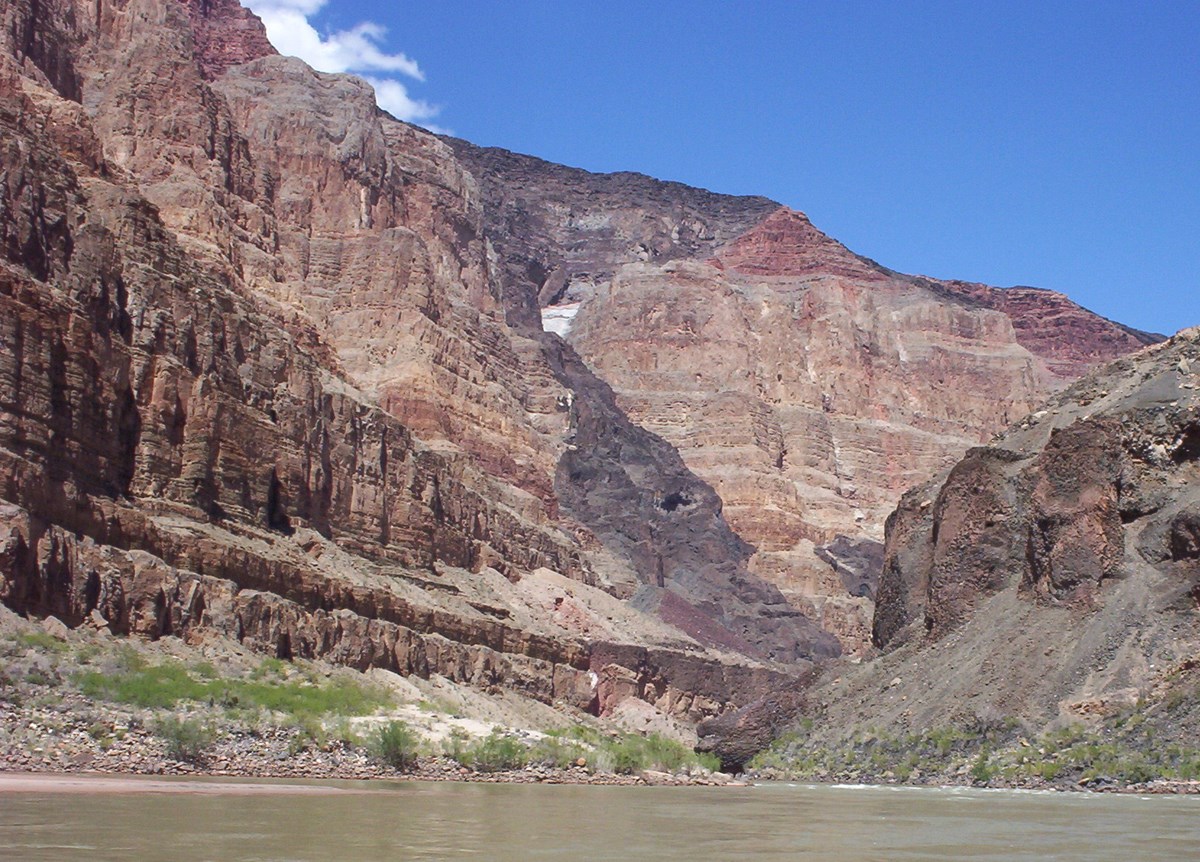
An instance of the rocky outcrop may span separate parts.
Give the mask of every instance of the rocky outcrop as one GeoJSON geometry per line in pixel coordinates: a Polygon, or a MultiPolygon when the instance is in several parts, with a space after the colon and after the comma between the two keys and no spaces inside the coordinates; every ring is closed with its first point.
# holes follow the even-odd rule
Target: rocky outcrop
{"type": "Polygon", "coordinates": [[[1197,350],[1195,333],[1184,332],[1160,346],[1084,379],[985,448],[974,449],[944,479],[908,493],[890,521],[875,632],[876,643],[885,647],[906,636],[905,627],[914,625],[938,639],[973,617],[979,601],[1009,587],[1034,601],[1091,608],[1102,600],[1105,584],[1140,573],[1152,577],[1146,566],[1170,568],[1177,576],[1187,568],[1171,567],[1189,558],[1195,456],[1188,447],[1196,426],[1196,378],[1188,370],[1197,350]]]}
{"type": "Polygon", "coordinates": [[[889,523],[873,633],[883,657],[824,686],[825,721],[845,727],[869,719],[883,727],[919,729],[979,719],[1017,721],[1029,728],[1098,720],[1144,701],[1153,718],[1176,739],[1193,719],[1173,705],[1188,687],[1177,688],[1200,652],[1200,578],[1194,530],[1200,505],[1200,382],[1200,330],[1192,329],[1088,375],[990,443],[970,451],[951,471],[905,495],[889,523]]]}
{"type": "Polygon", "coordinates": [[[697,750],[714,754],[720,759],[722,771],[742,773],[749,761],[792,727],[803,712],[810,707],[801,688],[797,687],[773,692],[739,709],[702,722],[697,727],[699,738],[697,750]]]}
{"type": "Polygon", "coordinates": [[[814,551],[817,557],[831,566],[841,579],[849,595],[875,599],[879,576],[883,563],[883,544],[867,539],[856,539],[838,534],[830,544],[815,547],[814,551]]]}

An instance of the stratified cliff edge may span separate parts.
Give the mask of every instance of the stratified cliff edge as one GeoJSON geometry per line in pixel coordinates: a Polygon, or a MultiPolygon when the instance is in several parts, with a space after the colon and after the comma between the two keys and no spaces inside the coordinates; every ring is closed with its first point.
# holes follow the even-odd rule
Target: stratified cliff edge
{"type": "Polygon", "coordinates": [[[511,319],[528,322],[536,297],[545,319],[613,390],[630,419],[678,448],[685,464],[719,493],[729,525],[754,548],[749,568],[781,589],[792,604],[838,635],[845,650],[867,649],[873,610],[874,572],[885,519],[903,491],[946,467],[1088,369],[1159,339],[1100,318],[1054,292],[1029,288],[1004,289],[901,275],[855,254],[814,227],[804,215],[764,199],[722,196],[633,174],[596,175],[452,139],[455,152],[479,179],[489,234],[504,260],[511,319]]]}
{"type": "Polygon", "coordinates": [[[22,613],[101,618],[114,632],[200,640],[213,631],[279,657],[307,656],[518,691],[545,702],[607,715],[630,699],[691,722],[720,714],[804,677],[812,661],[867,647],[883,518],[905,487],[922,482],[1089,367],[1155,340],[1095,317],[1059,295],[901,276],[849,252],[799,215],[764,198],[731,198],[627,173],[601,176],[436,136],[383,114],[367,84],[276,55],[256,18],[233,0],[12,0],[0,13],[0,601],[22,613]]]}

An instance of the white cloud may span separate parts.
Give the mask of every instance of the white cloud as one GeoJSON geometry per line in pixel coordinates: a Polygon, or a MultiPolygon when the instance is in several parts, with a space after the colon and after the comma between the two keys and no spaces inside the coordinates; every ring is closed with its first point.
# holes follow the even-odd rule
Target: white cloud
{"type": "Polygon", "coordinates": [[[385,110],[402,120],[419,124],[436,131],[443,131],[427,122],[439,113],[439,108],[424,100],[412,98],[405,84],[395,76],[404,76],[424,82],[424,74],[416,61],[402,53],[388,53],[381,47],[387,32],[385,26],[366,20],[349,29],[322,34],[307,20],[327,5],[328,0],[243,0],[263,20],[269,40],[281,54],[298,57],[319,71],[340,73],[345,72],[360,74],[375,88],[377,103],[385,110]]]}
{"type": "Polygon", "coordinates": [[[375,90],[377,104],[397,118],[420,125],[436,133],[448,133],[448,130],[428,122],[439,112],[440,108],[422,100],[412,98],[403,84],[393,79],[386,79],[373,76],[363,76],[375,90]]]}

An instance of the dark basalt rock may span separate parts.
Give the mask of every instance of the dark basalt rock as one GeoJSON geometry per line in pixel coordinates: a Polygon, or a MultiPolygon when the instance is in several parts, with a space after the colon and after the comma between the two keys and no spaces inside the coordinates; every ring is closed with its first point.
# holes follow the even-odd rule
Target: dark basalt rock
{"type": "Polygon", "coordinates": [[[936,639],[973,617],[980,599],[1012,587],[1029,600],[1088,608],[1102,606],[1105,582],[1135,575],[1139,559],[1165,573],[1200,557],[1200,497],[1194,458],[1190,457],[1198,401],[1191,367],[1200,348],[1200,333],[1189,329],[1162,345],[1101,370],[1062,393],[1042,411],[1000,437],[995,446],[971,450],[942,480],[907,494],[888,522],[884,564],[874,624],[875,645],[889,649],[911,638],[917,620],[936,639]],[[1136,539],[1137,558],[1126,556],[1126,543],[1136,539]]]}
{"type": "Polygon", "coordinates": [[[771,743],[796,723],[805,708],[806,703],[803,688],[798,687],[788,690],[773,692],[740,709],[700,723],[697,729],[699,740],[695,750],[714,754],[720,759],[722,770],[736,774],[744,771],[746,765],[756,754],[767,749],[771,743]]]}
{"type": "Polygon", "coordinates": [[[1170,555],[1172,560],[1200,559],[1200,510],[1193,509],[1179,513],[1171,520],[1170,529],[1170,555]]]}
{"type": "Polygon", "coordinates": [[[816,547],[815,552],[818,557],[826,562],[838,573],[850,595],[874,599],[884,560],[884,547],[882,543],[867,539],[838,535],[831,543],[816,547]]]}

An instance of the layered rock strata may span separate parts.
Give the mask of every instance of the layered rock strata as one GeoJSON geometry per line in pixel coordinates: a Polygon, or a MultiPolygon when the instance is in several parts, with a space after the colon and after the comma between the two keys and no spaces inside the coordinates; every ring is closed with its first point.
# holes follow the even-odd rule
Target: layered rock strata
{"type": "Polygon", "coordinates": [[[718,247],[739,236],[779,207],[765,197],[723,195],[630,172],[596,174],[495,148],[484,148],[459,139],[445,138],[460,162],[478,179],[486,226],[501,263],[500,279],[511,325],[526,330],[538,330],[542,309],[567,306],[589,297],[625,263],[705,258],[718,247]]]}
{"type": "MultiPolygon", "coordinates": [[[[731,526],[757,549],[752,566],[854,649],[862,646],[871,617],[871,599],[845,591],[838,574],[819,560],[820,549],[842,536],[879,541],[884,519],[901,494],[1029,410],[1086,362],[1083,358],[1031,353],[1040,341],[1017,330],[1013,317],[927,282],[898,276],[854,255],[816,231],[801,214],[780,210],[708,261],[627,266],[580,308],[569,337],[598,374],[612,383],[631,418],[676,445],[688,466],[716,488],[731,526]]],[[[1104,330],[1088,360],[1108,359],[1139,346],[1145,339],[1074,308],[1074,317],[1104,330]]]]}
{"type": "Polygon", "coordinates": [[[611,388],[632,420],[677,448],[687,466],[716,490],[731,527],[754,548],[750,569],[780,587],[791,603],[837,634],[847,650],[867,649],[873,609],[869,588],[847,586],[825,547],[850,542],[877,556],[885,519],[903,491],[947,466],[1089,368],[1153,342],[1157,337],[1108,322],[1053,292],[1028,288],[1005,289],[901,275],[853,253],[815,228],[806,217],[761,198],[726,197],[630,174],[596,175],[453,140],[454,151],[479,179],[490,234],[510,265],[504,276],[510,320],[529,324],[535,295],[547,327],[564,337],[611,388]]]}
{"type": "Polygon", "coordinates": [[[269,50],[253,17],[232,3],[147,0],[99,4],[60,1],[8,5],[0,38],[0,98],[4,175],[1,191],[0,470],[4,533],[0,548],[0,599],[25,613],[54,613],[72,624],[96,613],[117,632],[193,638],[213,629],[280,656],[312,656],[521,690],[545,701],[606,713],[631,696],[693,721],[745,701],[838,645],[745,567],[748,550],[723,521],[718,497],[660,439],[629,423],[610,392],[554,337],[512,327],[475,180],[439,139],[378,112],[369,88],[350,77],[323,75],[269,50]]]}
{"type": "Polygon", "coordinates": [[[633,697],[691,721],[724,712],[805,673],[809,661],[866,644],[883,516],[903,488],[923,480],[1085,367],[1151,339],[1092,316],[1058,295],[900,276],[854,254],[767,198],[733,198],[630,174],[600,176],[428,134],[379,112],[369,86],[351,77],[321,74],[271,50],[256,18],[231,0],[17,0],[0,11],[0,243],[0,482],[0,598],[15,609],[77,621],[95,613],[118,632],[194,638],[214,629],[263,650],[516,688],[543,700],[606,713],[633,697]],[[562,334],[544,331],[544,308],[562,334]]]}

